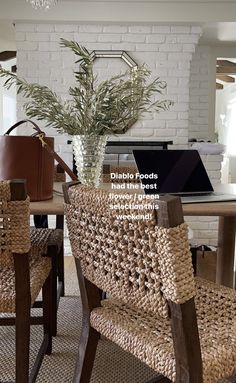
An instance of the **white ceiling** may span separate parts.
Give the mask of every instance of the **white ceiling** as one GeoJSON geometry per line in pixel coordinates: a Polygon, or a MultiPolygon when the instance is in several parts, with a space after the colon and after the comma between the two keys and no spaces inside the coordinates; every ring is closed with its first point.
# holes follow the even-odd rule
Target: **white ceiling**
{"type": "Polygon", "coordinates": [[[204,44],[218,46],[236,46],[236,0],[223,1],[215,0],[147,0],[143,1],[139,0],[92,0],[59,0],[58,4],[47,12],[41,11],[35,11],[26,0],[0,0],[0,50],[10,50],[15,48],[13,21],[34,22],[91,22],[111,22],[120,23],[124,22],[135,23],[164,23],[192,24],[201,25],[203,29],[203,33],[199,44],[204,44]]]}

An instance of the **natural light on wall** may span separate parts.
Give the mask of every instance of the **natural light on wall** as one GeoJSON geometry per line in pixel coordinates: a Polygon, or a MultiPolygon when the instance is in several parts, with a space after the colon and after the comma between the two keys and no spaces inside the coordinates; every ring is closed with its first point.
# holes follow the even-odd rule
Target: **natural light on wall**
{"type": "MultiPolygon", "coordinates": [[[[5,81],[6,80],[0,79],[0,134],[3,134],[12,125],[16,122],[16,89],[12,87],[9,91],[3,87],[3,85],[5,81]]],[[[15,61],[13,64],[12,60],[9,60],[7,64],[2,62],[2,66],[6,69],[10,69],[12,65],[15,65],[15,61]]]]}
{"type": "Polygon", "coordinates": [[[235,146],[236,138],[236,98],[235,98],[231,100],[229,105],[227,106],[228,112],[228,116],[227,121],[228,119],[227,128],[226,147],[227,154],[230,155],[236,155],[236,144],[235,146]]]}
{"type": "Polygon", "coordinates": [[[14,94],[3,94],[3,128],[4,132],[16,122],[16,98],[14,94]]]}
{"type": "Polygon", "coordinates": [[[28,2],[33,6],[33,8],[37,9],[41,9],[48,10],[52,5],[56,5],[58,1],[59,0],[25,0],[28,2]]]}

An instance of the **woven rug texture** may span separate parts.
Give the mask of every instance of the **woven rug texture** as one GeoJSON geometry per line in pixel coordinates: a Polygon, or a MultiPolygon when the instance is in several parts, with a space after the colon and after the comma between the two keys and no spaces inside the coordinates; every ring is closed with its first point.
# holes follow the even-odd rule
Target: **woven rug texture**
{"type": "MultiPolygon", "coordinates": [[[[58,334],[53,340],[53,353],[49,356],[45,356],[37,378],[37,383],[72,383],[75,361],[77,356],[81,324],[81,304],[79,296],[78,282],[73,262],[66,269],[66,297],[60,299],[58,315],[58,334]]],[[[131,355],[125,352],[115,345],[103,338],[99,342],[92,376],[91,383],[142,383],[156,375],[152,370],[147,367],[131,355]]],[[[14,327],[0,327],[0,383],[14,380],[14,364],[15,360],[14,327]]],[[[42,331],[41,326],[31,326],[31,366],[37,352],[39,343],[42,341],[42,331]]],[[[38,309],[33,312],[38,312],[38,309]]]]}
{"type": "MultiPolygon", "coordinates": [[[[37,378],[37,383],[72,383],[75,361],[77,356],[79,339],[81,326],[81,305],[77,278],[73,261],[66,264],[66,297],[60,299],[58,315],[58,334],[53,340],[53,353],[49,356],[45,356],[37,378]]],[[[156,373],[131,355],[125,352],[120,348],[103,338],[99,341],[92,376],[90,383],[143,383],[157,375],[156,373]]],[[[0,383],[14,380],[14,364],[15,360],[14,327],[0,327],[0,383]]],[[[42,340],[42,331],[41,326],[31,326],[31,365],[32,365],[40,343],[42,340]]]]}

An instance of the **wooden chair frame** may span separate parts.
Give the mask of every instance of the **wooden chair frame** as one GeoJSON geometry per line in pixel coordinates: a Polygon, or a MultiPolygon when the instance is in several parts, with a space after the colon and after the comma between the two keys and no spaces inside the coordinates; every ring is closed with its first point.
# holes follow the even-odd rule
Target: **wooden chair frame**
{"type": "MultiPolygon", "coordinates": [[[[58,263],[57,267],[58,283],[58,290],[57,303],[59,304],[59,298],[65,296],[65,290],[64,269],[64,240],[58,254],[58,263]]],[[[61,229],[63,232],[64,228],[64,215],[56,215],[56,229],[61,229]]],[[[55,166],[57,174],[61,175],[65,177],[65,172],[61,165],[59,163],[55,166]]]]}
{"type": "MultiPolygon", "coordinates": [[[[15,273],[16,307],[15,317],[6,317],[0,318],[0,326],[7,326],[14,325],[16,329],[15,337],[16,347],[16,383],[35,383],[38,372],[45,354],[51,355],[52,349],[52,334],[55,329],[55,314],[56,290],[55,279],[56,281],[55,257],[56,251],[55,246],[49,246],[47,255],[52,257],[52,268],[42,288],[42,300],[43,316],[31,316],[31,301],[30,282],[29,259],[29,253],[21,254],[13,253],[15,273]],[[44,336],[37,356],[31,372],[29,374],[29,356],[30,334],[30,325],[36,325],[43,324],[44,332],[44,336]]],[[[26,199],[26,188],[24,180],[17,180],[10,183],[12,201],[22,200],[26,199]]]]}
{"type": "MultiPolygon", "coordinates": [[[[57,285],[57,308],[59,305],[60,297],[66,296],[65,295],[65,289],[64,268],[64,239],[62,245],[60,248],[58,252],[57,259],[57,280],[58,278],[57,285]]],[[[48,216],[46,215],[34,215],[34,223],[36,228],[48,228],[48,216]]],[[[64,215],[56,215],[56,229],[64,230],[64,215]]],[[[65,172],[63,168],[60,164],[56,164],[58,165],[55,165],[55,175],[57,175],[62,178],[65,178],[65,172]]]]}
{"type": "MultiPolygon", "coordinates": [[[[183,304],[177,304],[171,301],[168,301],[169,310],[176,363],[176,383],[203,383],[202,362],[194,298],[183,304]]],[[[73,383],[89,383],[90,380],[98,342],[100,334],[90,326],[90,314],[93,309],[101,306],[101,292],[98,287],[93,284],[83,276],[79,259],[75,258],[83,310],[82,331],[80,339],[78,360],[77,360],[73,379],[73,383]]],[[[158,225],[167,228],[174,227],[184,222],[181,202],[178,197],[164,196],[158,202],[159,207],[158,212],[158,225]]],[[[68,192],[70,186],[78,184],[77,182],[71,182],[63,185],[64,194],[66,204],[70,203],[68,192]]],[[[157,382],[164,383],[170,382],[170,380],[162,376],[158,376],[147,383],[153,383],[157,382]]]]}

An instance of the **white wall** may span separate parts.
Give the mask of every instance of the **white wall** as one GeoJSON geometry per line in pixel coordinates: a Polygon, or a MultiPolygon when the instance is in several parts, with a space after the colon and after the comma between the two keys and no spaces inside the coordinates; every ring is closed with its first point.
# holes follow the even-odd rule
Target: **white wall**
{"type": "Polygon", "coordinates": [[[236,182],[236,118],[236,83],[229,85],[226,84],[223,90],[218,90],[216,94],[216,113],[215,117],[216,123],[216,130],[218,134],[219,142],[225,145],[225,165],[224,169],[225,175],[225,182],[236,182]]]}
{"type": "MultiPolygon", "coordinates": [[[[189,82],[190,72],[190,62],[201,31],[200,27],[194,26],[123,25],[92,24],[88,25],[80,24],[30,24],[16,23],[16,32],[18,75],[23,77],[32,82],[37,82],[47,85],[61,96],[66,97],[69,86],[74,83],[73,71],[76,67],[73,54],[67,50],[60,48],[59,43],[60,37],[77,40],[91,50],[98,49],[108,50],[113,49],[126,50],[138,64],[145,62],[150,68],[154,76],[160,76],[168,85],[166,97],[171,99],[176,103],[170,111],[157,114],[148,115],[137,123],[122,139],[129,137],[133,138],[162,140],[173,140],[175,145],[186,147],[188,139],[189,82]]],[[[68,160],[68,149],[66,145],[67,137],[57,136],[56,141],[57,145],[56,149],[68,160]]],[[[105,59],[100,59],[106,74],[110,73],[111,67],[105,59]]],[[[18,118],[23,117],[22,104],[22,99],[18,98],[18,118]]],[[[50,134],[56,135],[56,132],[51,130],[50,134]]]]}
{"type": "MultiPolygon", "coordinates": [[[[193,56],[191,67],[190,94],[190,131],[189,136],[196,136],[196,138],[211,139],[213,143],[217,139],[215,132],[218,130],[220,125],[219,116],[222,112],[222,103],[225,104],[229,101],[229,98],[234,98],[228,95],[229,90],[220,90],[216,91],[215,87],[216,79],[216,62],[217,58],[236,58],[236,45],[226,46],[201,46],[200,44],[197,48],[193,56]],[[208,111],[205,121],[197,118],[202,117],[206,114],[206,109],[208,111]],[[225,101],[221,98],[222,94],[225,101]],[[195,116],[196,120],[192,120],[195,116]],[[205,133],[208,129],[208,134],[205,133]],[[194,105],[195,101],[198,103],[194,105]]],[[[223,129],[220,133],[220,142],[225,144],[225,134],[223,129]]]]}
{"type": "MultiPolygon", "coordinates": [[[[224,90],[218,90],[216,93],[216,108],[214,117],[216,122],[216,129],[219,135],[219,142],[227,145],[226,150],[224,175],[224,182],[236,182],[236,147],[235,143],[236,139],[235,132],[235,128],[236,120],[234,123],[234,117],[236,105],[234,101],[236,97],[236,85],[232,84],[230,87],[226,86],[224,90]],[[223,121],[221,120],[220,115],[226,115],[223,121]],[[233,106],[233,110],[229,105],[233,106]]],[[[229,58],[236,59],[236,46],[220,46],[212,48],[212,57],[215,62],[217,58],[229,58]]]]}
{"type": "Polygon", "coordinates": [[[207,140],[210,138],[209,127],[209,84],[210,62],[210,48],[207,46],[197,46],[196,50],[193,56],[193,59],[191,63],[190,90],[190,99],[189,122],[189,139],[193,138],[207,140]]]}
{"type": "MultiPolygon", "coordinates": [[[[127,134],[115,139],[164,140],[174,140],[174,147],[188,148],[188,138],[200,130],[201,138],[208,138],[209,116],[206,115],[210,104],[208,97],[208,80],[210,56],[207,48],[198,48],[193,57],[194,60],[191,67],[192,56],[195,50],[201,30],[198,26],[164,25],[143,25],[73,24],[32,24],[16,23],[16,29],[18,74],[31,82],[38,82],[49,86],[61,96],[65,98],[67,95],[68,87],[74,83],[73,70],[77,67],[73,64],[74,58],[70,51],[59,48],[59,38],[74,39],[92,50],[97,49],[108,50],[113,49],[126,50],[138,64],[145,62],[151,69],[154,76],[160,76],[168,85],[166,97],[175,101],[175,105],[170,111],[143,117],[127,134]],[[189,123],[189,111],[190,113],[190,126],[189,123]],[[189,125],[191,129],[189,134],[189,125]]],[[[194,229],[194,238],[201,243],[216,243],[217,220],[211,217],[206,219],[189,216],[188,220],[194,229]]],[[[59,137],[53,129],[47,130],[50,135],[55,135],[56,141],[56,150],[63,156],[67,163],[71,166],[71,148],[67,143],[68,136],[63,135],[59,137]]],[[[221,157],[217,156],[207,156],[204,160],[213,183],[219,182],[221,157]]],[[[100,58],[96,63],[99,74],[103,73],[107,76],[114,73],[114,63],[100,58]]],[[[22,109],[23,99],[18,97],[18,118],[25,117],[22,109]]],[[[119,71],[124,67],[124,63],[117,61],[116,67],[119,71]]],[[[45,129],[44,124],[39,124],[45,129]]]]}
{"type": "MultiPolygon", "coordinates": [[[[0,134],[2,134],[12,125],[16,122],[16,91],[15,87],[10,88],[12,89],[7,90],[7,89],[3,87],[3,85],[6,80],[0,78],[0,134]]],[[[16,61],[17,60],[14,59],[10,60],[6,61],[8,62],[3,62],[1,63],[2,67],[8,70],[10,70],[12,65],[16,65],[16,61]]]]}
{"type": "MultiPolygon", "coordinates": [[[[15,37],[15,32],[13,22],[10,22],[8,18],[8,20],[1,20],[1,15],[0,18],[0,52],[4,51],[8,51],[10,50],[14,51],[16,50],[15,37]]],[[[2,16],[2,5],[1,8],[1,13],[0,13],[2,16]]]]}
{"type": "Polygon", "coordinates": [[[212,23],[221,21],[230,22],[235,22],[236,5],[235,0],[220,1],[218,0],[158,0],[147,0],[143,1],[137,0],[107,0],[103,1],[97,0],[60,0],[57,5],[47,12],[37,12],[24,0],[1,0],[1,6],[0,19],[7,20],[37,22],[37,20],[43,20],[46,22],[59,22],[63,21],[72,22],[91,22],[100,23],[104,22],[111,23],[117,22],[140,23],[170,23],[174,24],[179,23],[212,23]]]}

